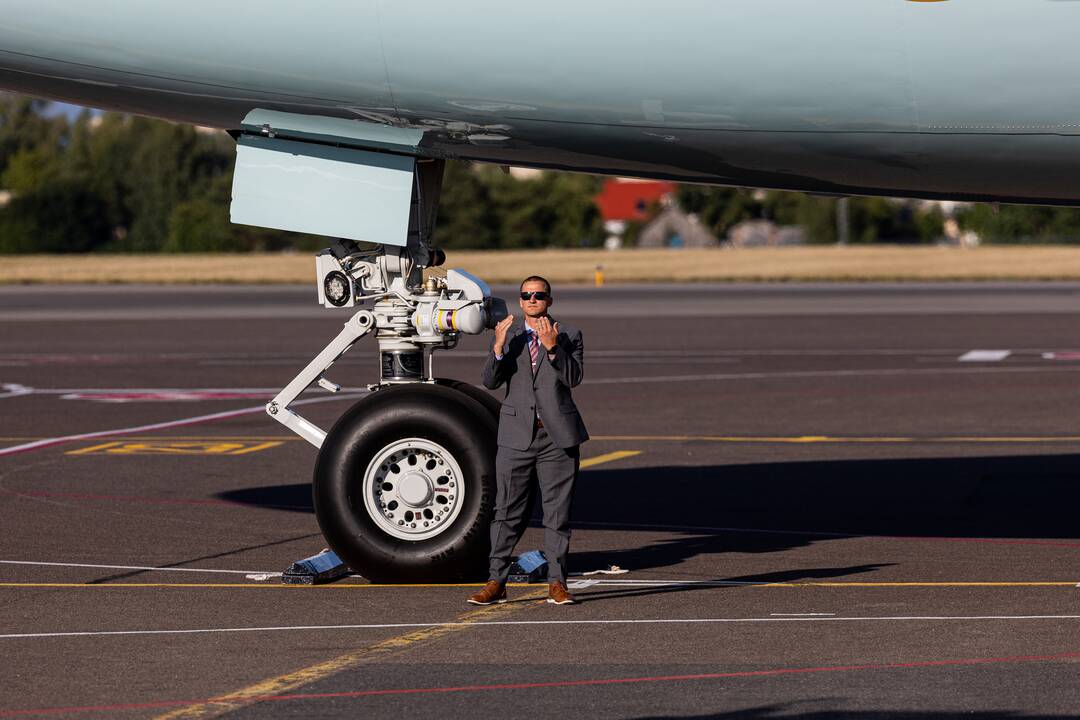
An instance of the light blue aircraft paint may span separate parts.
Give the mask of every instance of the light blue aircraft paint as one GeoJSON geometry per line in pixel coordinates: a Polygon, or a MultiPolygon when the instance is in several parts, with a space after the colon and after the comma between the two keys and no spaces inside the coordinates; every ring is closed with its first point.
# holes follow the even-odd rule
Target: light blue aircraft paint
{"type": "Polygon", "coordinates": [[[1080,3],[1054,0],[754,0],[750,2],[675,0],[648,8],[613,0],[553,0],[537,5],[478,0],[443,4],[413,0],[325,0],[316,6],[271,0],[222,6],[203,0],[169,4],[135,0],[0,2],[0,87],[43,97],[240,130],[248,118],[275,112],[310,118],[292,123],[347,145],[416,155],[702,182],[823,192],[1080,204],[1080,49],[1073,38],[1080,23],[1080,3]]]}

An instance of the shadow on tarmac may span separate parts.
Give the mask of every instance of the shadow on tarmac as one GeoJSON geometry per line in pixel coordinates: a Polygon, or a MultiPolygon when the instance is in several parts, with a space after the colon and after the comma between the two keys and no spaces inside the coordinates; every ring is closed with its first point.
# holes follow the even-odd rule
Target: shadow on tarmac
{"type": "MultiPolygon", "coordinates": [[[[1077,538],[1080,531],[1075,509],[1080,505],[1080,455],[1034,455],[1026,456],[915,459],[838,460],[709,466],[675,466],[587,470],[579,479],[573,515],[575,527],[620,531],[666,530],[680,535],[626,549],[571,554],[574,568],[591,568],[615,564],[636,569],[655,569],[677,565],[690,558],[704,554],[777,552],[837,537],[875,535],[989,538],[1077,538]]],[[[221,499],[247,505],[309,513],[314,512],[308,483],[232,490],[218,495],[221,499]]],[[[829,573],[865,572],[864,568],[829,569],[829,573]]],[[[776,582],[776,577],[726,580],[776,582]]],[[[797,579],[814,577],[804,572],[797,579]]]]}
{"type": "Polygon", "coordinates": [[[1080,500],[1080,455],[1034,455],[1026,456],[913,459],[836,460],[713,466],[677,466],[587,471],[579,481],[573,519],[587,527],[590,521],[613,528],[642,529],[644,524],[703,533],[723,527],[733,530],[725,550],[741,552],[769,552],[806,544],[820,537],[874,535],[1009,538],[1080,538],[1076,509],[1080,500]]]}

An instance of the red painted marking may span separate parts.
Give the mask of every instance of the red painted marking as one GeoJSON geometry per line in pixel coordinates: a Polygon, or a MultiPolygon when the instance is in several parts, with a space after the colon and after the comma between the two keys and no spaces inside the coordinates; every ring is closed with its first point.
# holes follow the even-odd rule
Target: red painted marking
{"type": "Polygon", "coordinates": [[[1080,352],[1071,351],[1073,352],[1058,352],[1048,353],[1045,355],[1046,359],[1055,360],[1080,360],[1080,352]]]}
{"type": "MultiPolygon", "coordinates": [[[[593,686],[751,678],[832,673],[837,672],[896,670],[926,668],[1080,660],[1080,652],[1069,652],[1060,654],[922,661],[918,662],[768,669],[752,671],[576,680],[543,682],[415,688],[382,689],[326,693],[308,693],[248,697],[237,704],[244,705],[260,702],[269,702],[396,695],[408,695],[593,686]]],[[[195,699],[95,706],[41,708],[37,709],[0,710],[0,718],[84,712],[111,712],[140,709],[196,705],[215,702],[229,703],[228,699],[218,698],[195,699]]]]}
{"type": "Polygon", "coordinates": [[[274,393],[268,392],[229,392],[221,391],[217,392],[199,391],[176,391],[174,392],[154,392],[72,393],[63,395],[61,399],[72,400],[89,400],[99,402],[117,403],[140,402],[187,402],[211,400],[250,399],[262,399],[274,397],[274,393]]]}
{"type": "Polygon", "coordinates": [[[1015,545],[1034,545],[1076,548],[1080,547],[1080,543],[1073,542],[1042,540],[1015,539],[979,538],[957,538],[909,536],[905,537],[897,536],[851,536],[855,537],[880,537],[891,540],[920,541],[996,544],[1015,545]]]}
{"type": "MultiPolygon", "coordinates": [[[[132,502],[154,504],[171,504],[214,505],[238,508],[252,507],[251,503],[205,498],[169,498],[138,496],[123,496],[43,491],[24,491],[5,489],[0,489],[0,493],[17,496],[67,499],[80,500],[132,502]]],[[[310,510],[309,507],[293,505],[269,505],[259,503],[258,507],[274,509],[305,510],[310,510]]]]}

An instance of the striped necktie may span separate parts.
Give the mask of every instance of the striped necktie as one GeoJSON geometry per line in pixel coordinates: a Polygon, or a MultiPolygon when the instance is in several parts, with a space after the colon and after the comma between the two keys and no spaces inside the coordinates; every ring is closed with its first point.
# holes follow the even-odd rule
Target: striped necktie
{"type": "Polygon", "coordinates": [[[535,331],[529,333],[530,342],[529,341],[532,370],[535,375],[537,371],[540,352],[539,350],[538,335],[535,331]]]}

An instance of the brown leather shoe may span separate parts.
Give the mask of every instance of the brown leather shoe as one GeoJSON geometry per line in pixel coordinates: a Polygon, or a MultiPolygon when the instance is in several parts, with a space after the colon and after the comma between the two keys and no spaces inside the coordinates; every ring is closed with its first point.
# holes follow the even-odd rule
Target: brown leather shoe
{"type": "Polygon", "coordinates": [[[553,604],[561,605],[577,603],[576,599],[568,592],[566,585],[562,582],[555,582],[549,583],[549,592],[547,602],[553,604]]]}
{"type": "Polygon", "coordinates": [[[507,603],[506,585],[495,580],[492,580],[487,582],[481,590],[467,598],[467,603],[478,605],[489,605],[497,603],[507,603]]]}

